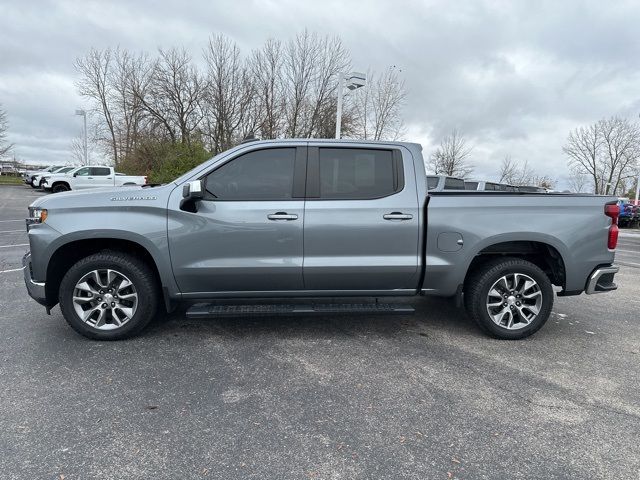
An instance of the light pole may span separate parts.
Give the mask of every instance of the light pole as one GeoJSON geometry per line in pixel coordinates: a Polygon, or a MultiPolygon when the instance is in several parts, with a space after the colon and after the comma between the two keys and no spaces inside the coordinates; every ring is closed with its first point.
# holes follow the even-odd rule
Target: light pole
{"type": "Polygon", "coordinates": [[[640,174],[639,174],[637,179],[635,197],[635,205],[636,205],[640,206],[639,200],[640,188],[640,174]]]}
{"type": "Polygon", "coordinates": [[[343,85],[350,91],[365,86],[366,82],[366,78],[365,74],[357,72],[351,72],[353,73],[342,75],[340,76],[338,84],[336,122],[336,129],[335,138],[337,139],[341,138],[341,123],[343,100],[343,85]]]}
{"type": "Polygon", "coordinates": [[[75,114],[83,117],[84,123],[83,133],[84,161],[84,165],[88,165],[88,159],[87,136],[87,125],[86,110],[82,109],[75,110],[75,114]]]}

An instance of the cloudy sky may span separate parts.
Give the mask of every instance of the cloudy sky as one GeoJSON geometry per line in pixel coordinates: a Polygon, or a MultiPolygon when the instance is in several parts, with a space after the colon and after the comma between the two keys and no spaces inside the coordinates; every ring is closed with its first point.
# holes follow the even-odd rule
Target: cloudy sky
{"type": "Polygon", "coordinates": [[[615,114],[637,119],[640,112],[640,1],[450,1],[405,1],[374,0],[367,2],[322,0],[202,1],[45,1],[0,0],[0,100],[10,120],[10,136],[17,158],[32,162],[68,162],[71,141],[81,133],[81,118],[74,116],[75,109],[85,106],[75,89],[74,59],[92,48],[116,47],[153,52],[159,47],[183,46],[198,58],[211,33],[223,33],[235,40],[246,53],[271,37],[287,39],[303,29],[339,36],[351,53],[355,70],[380,70],[392,65],[402,70],[408,92],[404,115],[407,126],[406,139],[423,143],[427,156],[445,133],[457,127],[472,144],[476,177],[494,177],[501,159],[507,154],[518,160],[528,159],[539,173],[562,179],[568,172],[561,148],[570,129],[615,114]]]}

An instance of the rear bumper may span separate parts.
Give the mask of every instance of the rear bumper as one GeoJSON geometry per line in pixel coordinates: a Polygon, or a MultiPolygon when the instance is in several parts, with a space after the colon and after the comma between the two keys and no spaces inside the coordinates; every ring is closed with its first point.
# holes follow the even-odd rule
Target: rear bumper
{"type": "Polygon", "coordinates": [[[615,290],[617,289],[617,285],[613,282],[615,274],[619,271],[619,267],[613,265],[608,266],[600,266],[595,269],[590,276],[585,289],[585,293],[588,294],[604,293],[615,290]]]}
{"type": "Polygon", "coordinates": [[[24,255],[22,260],[24,279],[29,296],[42,305],[46,306],[45,282],[36,282],[32,279],[31,272],[31,254],[29,252],[24,255]]]}

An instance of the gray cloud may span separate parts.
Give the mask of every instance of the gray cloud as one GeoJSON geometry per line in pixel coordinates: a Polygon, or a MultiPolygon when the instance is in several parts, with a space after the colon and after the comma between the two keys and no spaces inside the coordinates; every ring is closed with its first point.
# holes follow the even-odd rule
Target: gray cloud
{"type": "Polygon", "coordinates": [[[408,128],[407,139],[424,142],[426,155],[446,132],[458,127],[475,147],[476,176],[493,176],[504,154],[528,161],[541,172],[561,178],[567,171],[561,148],[569,129],[616,113],[636,117],[640,109],[640,37],[636,34],[640,16],[639,2],[615,2],[604,7],[601,2],[575,1],[482,1],[448,2],[429,1],[389,2],[382,0],[357,3],[340,1],[307,2],[293,1],[203,1],[186,3],[145,1],[115,1],[5,2],[0,5],[0,101],[8,113],[17,155],[29,161],[62,162],[70,159],[69,146],[80,130],[80,119],[72,114],[84,101],[75,93],[73,61],[92,47],[120,46],[136,50],[154,51],[159,47],[182,45],[198,59],[211,33],[224,33],[237,41],[245,52],[258,47],[269,37],[288,38],[305,28],[322,33],[339,35],[351,52],[354,68],[379,70],[394,65],[402,71],[408,90],[405,118],[408,128]]]}

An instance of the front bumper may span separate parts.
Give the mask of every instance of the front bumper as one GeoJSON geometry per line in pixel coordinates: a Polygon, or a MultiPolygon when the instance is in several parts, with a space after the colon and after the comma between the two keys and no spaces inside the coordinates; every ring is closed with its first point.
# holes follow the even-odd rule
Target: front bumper
{"type": "Polygon", "coordinates": [[[45,288],[45,282],[36,282],[32,279],[31,258],[30,251],[24,255],[22,260],[24,279],[29,296],[42,305],[47,306],[45,288]]]}
{"type": "Polygon", "coordinates": [[[600,266],[595,269],[590,276],[585,289],[585,294],[592,294],[609,292],[617,289],[617,285],[613,282],[615,274],[619,271],[619,267],[613,265],[608,266],[600,266]]]}

